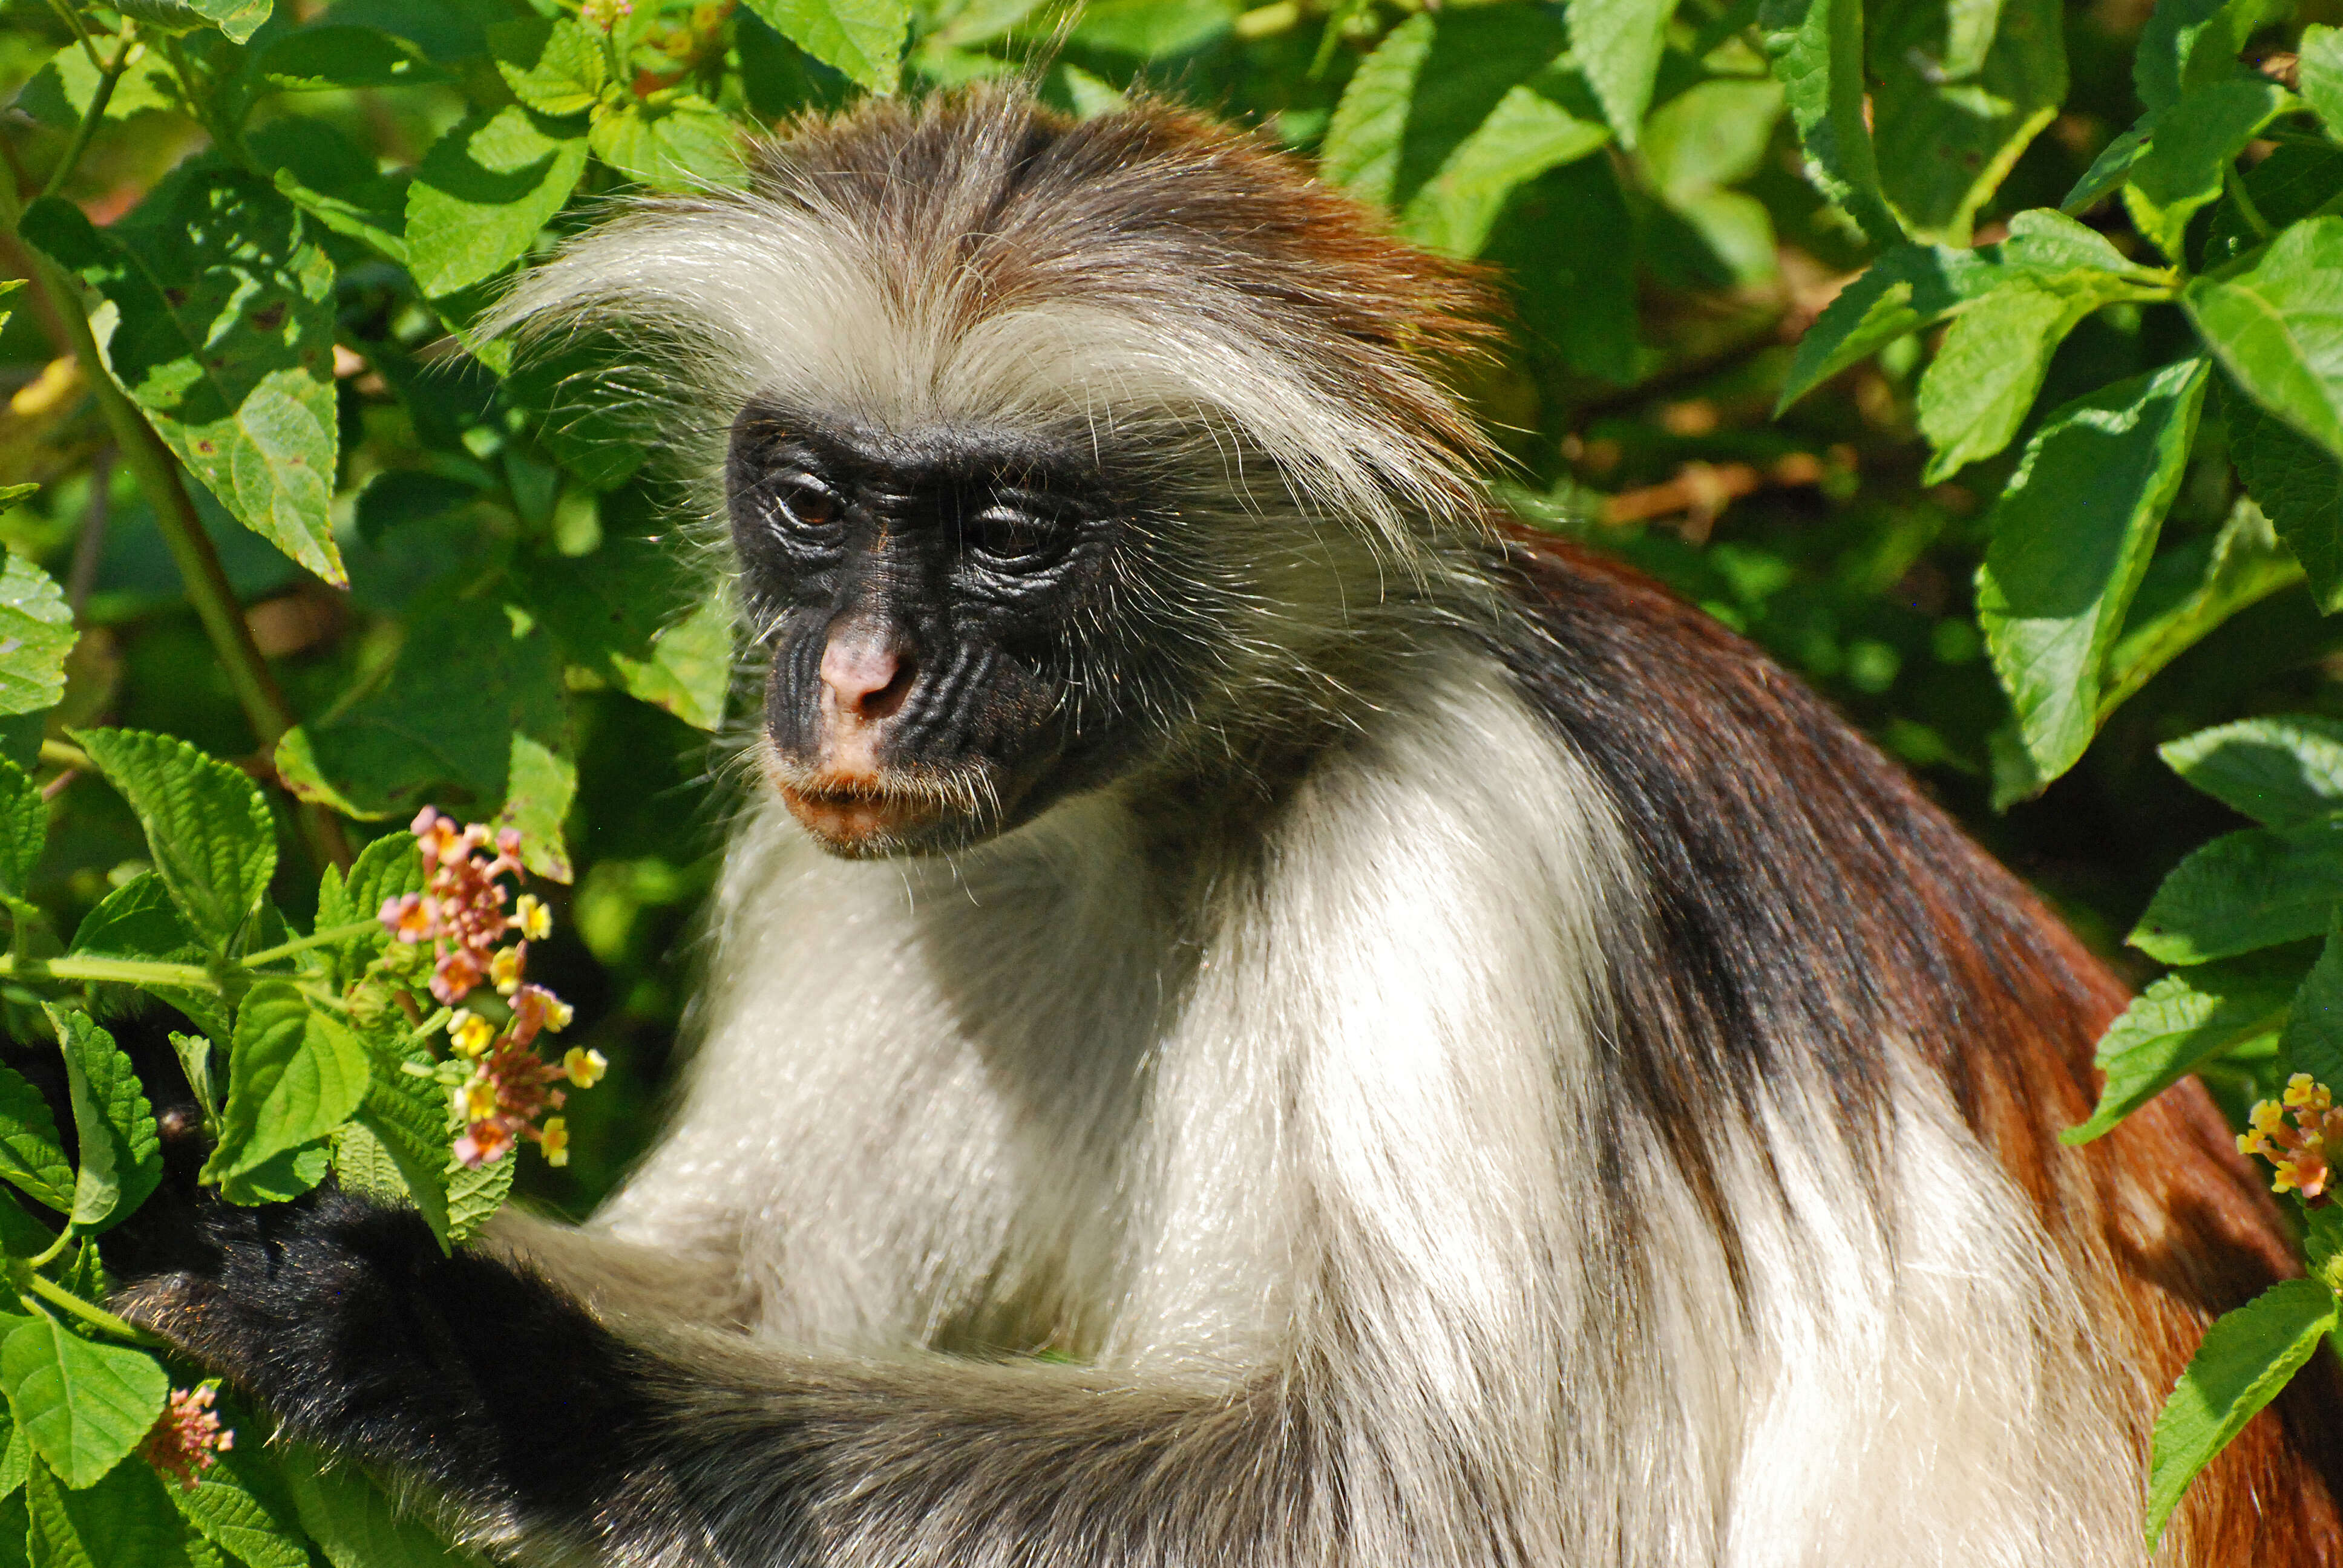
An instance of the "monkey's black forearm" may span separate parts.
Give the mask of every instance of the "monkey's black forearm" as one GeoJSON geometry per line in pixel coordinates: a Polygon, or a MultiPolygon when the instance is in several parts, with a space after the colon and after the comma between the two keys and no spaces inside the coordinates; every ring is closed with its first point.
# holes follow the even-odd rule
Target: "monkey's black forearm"
{"type": "MultiPolygon", "coordinates": [[[[1316,1563],[1348,1529],[1332,1513],[1348,1492],[1380,1490],[1372,1464],[1345,1466],[1338,1419],[1291,1395],[1286,1378],[1238,1392],[1121,1386],[1082,1368],[961,1362],[937,1356],[889,1363],[779,1353],[749,1342],[671,1354],[627,1344],[541,1278],[477,1251],[443,1257],[416,1217],[331,1194],[307,1207],[206,1212],[207,1264],[147,1280],[124,1294],[124,1308],[212,1363],[271,1408],[289,1430],[431,1486],[493,1538],[584,1550],[614,1563],[684,1561],[747,1568],[813,1563],[848,1568],[998,1561],[1100,1565],[1316,1563]]],[[[1483,1517],[1491,1545],[1463,1561],[1504,1562],[1502,1520],[1483,1517]]],[[[1392,1560],[1457,1562],[1450,1547],[1392,1560]]]]}

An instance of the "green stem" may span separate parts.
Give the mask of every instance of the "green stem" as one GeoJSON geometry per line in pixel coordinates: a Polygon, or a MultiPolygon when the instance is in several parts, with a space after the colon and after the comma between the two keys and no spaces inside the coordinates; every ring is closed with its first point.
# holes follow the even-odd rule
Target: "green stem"
{"type": "MultiPolygon", "coordinates": [[[[103,1332],[141,1345],[160,1346],[164,1342],[113,1314],[83,1300],[42,1276],[35,1274],[29,1279],[31,1294],[76,1315],[103,1332]]],[[[26,1304],[32,1305],[31,1296],[25,1296],[26,1304]]]]}
{"type": "Polygon", "coordinates": [[[103,63],[85,28],[67,0],[49,0],[50,5],[66,24],[81,45],[93,66],[103,69],[103,63]]]}
{"type": "Polygon", "coordinates": [[[103,116],[128,61],[128,55],[136,42],[135,29],[126,20],[112,64],[104,65],[87,109],[75,126],[66,148],[40,193],[44,197],[56,195],[73,173],[103,116]]]}
{"type": "Polygon", "coordinates": [[[44,739],[39,750],[39,760],[44,763],[78,770],[92,770],[96,767],[89,756],[80,749],[65,742],[44,739]]]}
{"type": "MultiPolygon", "coordinates": [[[[55,264],[28,245],[34,285],[49,302],[61,323],[124,460],[129,465],[182,577],[186,589],[264,753],[272,756],[277,741],[297,720],[256,643],[210,538],[204,530],[168,447],[114,380],[96,343],[76,285],[55,264]]],[[[313,803],[300,802],[297,816],[318,861],[347,867],[352,858],[339,822],[313,803]]],[[[0,176],[0,220],[14,233],[23,209],[12,182],[0,176]]]]}
{"type": "Polygon", "coordinates": [[[244,957],[239,961],[243,967],[253,969],[313,948],[327,945],[381,930],[380,922],[375,919],[367,919],[324,930],[244,957]]]}
{"type": "Polygon", "coordinates": [[[54,1261],[73,1242],[77,1234],[69,1223],[45,1251],[25,1261],[28,1269],[36,1270],[54,1261]]]}
{"type": "Polygon", "coordinates": [[[88,955],[67,955],[45,959],[28,958],[20,954],[0,955],[0,978],[174,986],[221,994],[225,989],[218,978],[203,965],[88,955]]]}

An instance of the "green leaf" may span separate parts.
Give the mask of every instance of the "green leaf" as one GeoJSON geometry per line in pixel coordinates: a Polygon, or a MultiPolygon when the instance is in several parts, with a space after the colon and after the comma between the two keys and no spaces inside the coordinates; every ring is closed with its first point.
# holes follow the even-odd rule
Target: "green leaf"
{"type": "Polygon", "coordinates": [[[2257,829],[2227,835],[2194,850],[2164,879],[2127,941],[2150,956],[2167,963],[2195,964],[2326,933],[2331,910],[2343,897],[2343,820],[2323,819],[2282,829],[2257,829]]]}
{"type": "Polygon", "coordinates": [[[325,230],[359,241],[402,265],[407,257],[404,234],[408,181],[404,174],[383,174],[372,155],[329,122],[317,118],[288,116],[273,120],[246,135],[245,146],[256,164],[267,170],[277,190],[325,230]]]}
{"type": "Polygon", "coordinates": [[[1906,4],[1874,8],[1877,29],[1871,44],[1873,136],[1885,199],[1913,237],[1966,245],[1976,212],[1994,194],[2026,147],[2054,119],[2068,88],[2062,15],[2057,0],[2002,0],[1998,5],[1953,1],[1945,5],[1906,4]],[[1976,63],[1962,70],[1965,53],[1976,63]]]}
{"type": "Polygon", "coordinates": [[[2247,1305],[2215,1322],[2159,1414],[2152,1436],[2146,1534],[2148,1550],[2153,1554],[2169,1518],[2193,1480],[2284,1387],[2337,1322],[2338,1306],[2334,1292],[2317,1280],[2281,1281],[2247,1305]]]}
{"type": "Polygon", "coordinates": [[[656,190],[688,192],[712,184],[738,184],[740,173],[734,124],[713,105],[695,95],[684,95],[655,104],[630,100],[596,114],[589,134],[589,144],[597,156],[631,179],[656,190]]]}
{"type": "Polygon", "coordinates": [[[531,873],[565,884],[572,880],[573,869],[566,847],[562,829],[577,790],[577,763],[567,749],[549,748],[525,734],[516,733],[511,739],[506,802],[494,819],[494,827],[517,829],[521,837],[520,859],[531,873]]]}
{"type": "Polygon", "coordinates": [[[427,802],[483,820],[515,799],[514,789],[539,784],[542,779],[515,778],[516,733],[548,753],[567,754],[567,714],[559,657],[552,637],[491,600],[437,600],[417,609],[387,678],[330,716],[289,731],[276,752],[280,775],[293,793],[361,818],[406,817],[427,802]]]}
{"type": "Polygon", "coordinates": [[[84,1492],[65,1490],[45,1471],[35,1466],[25,1492],[30,1560],[41,1568],[196,1568],[187,1553],[181,1523],[166,1499],[165,1483],[144,1463],[121,1464],[84,1492]]]}
{"type": "Polygon", "coordinates": [[[1675,0],[1575,0],[1565,14],[1573,52],[1621,146],[1633,150],[1650,101],[1675,0]]]}
{"type": "Polygon", "coordinates": [[[346,895],[349,920],[375,918],[387,900],[423,890],[426,880],[416,839],[410,833],[394,832],[370,843],[357,856],[347,876],[346,895]]]}
{"type": "Polygon", "coordinates": [[[2060,211],[2070,214],[2083,212],[2129,178],[2130,170],[2145,155],[2155,130],[2155,116],[2152,111],[2110,141],[2059,205],[2060,211]]]}
{"type": "Polygon", "coordinates": [[[134,1212],[158,1184],[163,1167],[157,1125],[127,1055],[85,1013],[51,1005],[45,1010],[59,1037],[75,1126],[80,1162],[70,1216],[75,1225],[94,1234],[134,1212]]]}
{"type": "Polygon", "coordinates": [[[1800,341],[1778,407],[1785,407],[1815,387],[1902,337],[1967,310],[2002,287],[2021,279],[2050,290],[2089,290],[2107,302],[2163,297],[2172,291],[2170,275],[2133,266],[2099,234],[2060,214],[2036,209],[2014,217],[2007,241],[1971,250],[1936,246],[1906,246],[1889,251],[1835,297],[1800,341]]]}
{"type": "Polygon", "coordinates": [[[2343,459],[2267,414],[2225,384],[2221,402],[2230,453],[2248,493],[2268,516],[2307,575],[2323,613],[2343,608],[2343,459]]]}
{"type": "MultiPolygon", "coordinates": [[[[71,131],[86,115],[101,79],[101,71],[77,42],[65,45],[31,76],[15,98],[14,106],[38,123],[55,130],[71,131]]],[[[134,45],[132,55],[106,104],[106,118],[120,121],[140,113],[174,108],[177,102],[177,87],[166,55],[141,44],[134,45]]],[[[110,58],[113,45],[107,45],[106,56],[110,58]]]]}
{"type": "Polygon", "coordinates": [[[1806,174],[1818,189],[1853,219],[1875,245],[1892,245],[1906,237],[1883,196],[1875,151],[1865,112],[1863,9],[1859,0],[1762,0],[1757,13],[1765,51],[1785,92],[1806,160],[1806,174]]]}
{"type": "Polygon", "coordinates": [[[43,1314],[17,1326],[0,1342],[0,1375],[12,1412],[39,1453],[69,1488],[88,1488],[112,1469],[142,1440],[161,1413],[171,1384],[166,1369],[148,1352],[80,1339],[54,1319],[43,1314]]]}
{"type": "Polygon", "coordinates": [[[406,229],[409,264],[418,286],[429,297],[447,296],[496,275],[526,253],[540,230],[565,204],[585,167],[588,151],[583,127],[548,119],[516,105],[464,120],[443,135],[427,151],[408,190],[406,229]]]}
{"type": "Polygon", "coordinates": [[[2331,453],[2343,457],[2343,217],[2326,216],[2289,226],[2250,266],[2195,278],[2182,296],[2183,306],[2237,386],[2258,404],[2331,453]]]}
{"type": "Polygon", "coordinates": [[[2289,8],[2280,0],[2158,0],[2140,35],[2133,64],[2135,87],[2142,103],[2154,112],[2181,100],[2189,88],[2238,75],[2237,57],[2252,33],[2289,8]]]}
{"type": "Polygon", "coordinates": [[[2207,965],[2161,977],[2130,1004],[2099,1040],[2096,1061],[2106,1076],[2097,1105],[2088,1121],[2060,1132],[2061,1141],[2071,1145],[2096,1139],[2207,1060],[2248,1039],[2271,1031],[2282,1021],[2299,980],[2299,962],[2251,959],[2207,965]]]}
{"type": "MultiPolygon", "coordinates": [[[[468,1167],[456,1161],[451,1153],[443,1172],[448,1211],[448,1241],[459,1244],[473,1239],[500,1210],[509,1194],[518,1161],[513,1152],[483,1166],[468,1167]]],[[[445,1139],[450,1148],[466,1125],[458,1109],[451,1102],[446,1106],[445,1139]]]]}
{"type": "Polygon", "coordinates": [[[173,450],[231,514],[307,569],[339,586],[347,583],[327,511],[338,441],[333,378],[332,262],[307,232],[300,210],[259,177],[206,156],[190,160],[163,180],[132,215],[104,233],[61,198],[44,198],[26,209],[20,232],[104,295],[115,308],[92,320],[109,367],[173,450]]]}
{"type": "Polygon", "coordinates": [[[32,779],[15,763],[0,758],[0,897],[20,900],[24,899],[46,842],[46,803],[32,779]]]}
{"type": "Polygon", "coordinates": [[[2260,248],[2271,233],[2312,216],[2343,194],[2343,148],[2292,142],[2278,146],[2238,176],[2238,185],[2255,207],[2259,225],[2247,216],[2235,196],[2216,205],[2204,228],[2198,272],[2213,273],[2260,248]]]}
{"type": "Polygon", "coordinates": [[[910,16],[910,0],[747,0],[744,7],[813,56],[874,93],[888,94],[896,90],[910,16]]]}
{"type": "Polygon", "coordinates": [[[2268,828],[2286,828],[2343,810],[2343,720],[2305,714],[2251,719],[2201,730],[2160,746],[2157,754],[2188,783],[2268,828]]]}
{"type": "Polygon", "coordinates": [[[446,1172],[450,1164],[450,1140],[447,1131],[447,1097],[433,1080],[401,1072],[397,1062],[377,1054],[374,1073],[358,1113],[357,1122],[396,1169],[399,1191],[417,1209],[445,1250],[449,1241],[450,1218],[447,1204],[446,1172]]]}
{"type": "Polygon", "coordinates": [[[1068,34],[1068,41],[1086,50],[1099,50],[1148,61],[1160,61],[1192,53],[1225,35],[1242,7],[1239,0],[1093,0],[1082,9],[1068,34]]]}
{"type": "Polygon", "coordinates": [[[2328,939],[2292,999],[2280,1040],[2279,1054],[2288,1071],[2307,1072],[2323,1084],[2343,1084],[2343,941],[2331,926],[2328,939]]]}
{"type": "Polygon", "coordinates": [[[277,1156],[323,1139],[349,1119],[359,1105],[368,1081],[368,1058],[361,1042],[340,1021],[313,1009],[303,993],[289,982],[266,981],[253,987],[239,1010],[233,1043],[229,1093],[222,1113],[221,1141],[205,1167],[206,1177],[214,1181],[253,1171],[277,1156]]]}
{"type": "Polygon", "coordinates": [[[2331,137],[2343,137],[2343,30],[2322,25],[2306,25],[2298,45],[2298,90],[2323,121],[2331,137]]]}
{"type": "Polygon", "coordinates": [[[55,706],[65,690],[64,663],[79,638],[60,586],[36,565],[9,550],[0,569],[0,716],[36,712],[55,706]]]}
{"type": "Polygon", "coordinates": [[[2120,638],[2107,658],[2097,712],[2101,723],[2160,670],[2244,608],[2302,579],[2301,568],[2279,543],[2267,518],[2249,499],[2241,497],[2214,538],[2193,538],[2178,548],[2158,556],[2146,574],[2120,638]]]}
{"type": "Polygon", "coordinates": [[[2221,195],[2225,175],[2252,139],[2296,102],[2283,88],[2265,79],[2243,78],[2211,82],[2191,89],[2184,99],[2158,112],[2148,149],[2131,166],[2123,196],[2138,230],[2177,263],[2181,261],[2187,227],[2195,213],[2221,195]]]}
{"type": "MultiPolygon", "coordinates": [[[[194,1488],[166,1488],[177,1511],[209,1541],[250,1568],[312,1568],[291,1493],[275,1470],[270,1452],[256,1442],[239,1441],[236,1445],[215,1454],[213,1463],[201,1472],[194,1488]]],[[[242,1426],[242,1414],[230,1408],[223,1412],[232,1416],[231,1429],[242,1426]]]]}
{"type": "MultiPolygon", "coordinates": [[[[1321,172],[1363,199],[1403,211],[1461,155],[1467,160],[1452,176],[1466,187],[1498,175],[1524,138],[1561,129],[1555,115],[1521,97],[1499,115],[1514,88],[1525,84],[1566,117],[1592,124],[1601,117],[1590,94],[1567,72],[1545,74],[1564,43],[1560,21],[1543,7],[1503,5],[1419,15],[1395,28],[1357,70],[1332,114],[1321,154],[1321,172]],[[1463,146],[1490,126],[1493,116],[1500,116],[1482,149],[1463,154],[1463,146]]],[[[1428,196],[1423,222],[1433,223],[1441,196],[1428,196]]],[[[1477,208],[1488,198],[1460,190],[1459,200],[1477,208]]],[[[1563,130],[1574,141],[1587,133],[1563,130]]],[[[1467,229],[1477,220],[1463,214],[1467,229]]]]}
{"type": "Polygon", "coordinates": [[[441,1543],[419,1523],[401,1513],[388,1499],[350,1466],[322,1464],[312,1450],[293,1445],[283,1451],[284,1473],[303,1524],[334,1568],[477,1568],[478,1558],[441,1543]]]}
{"type": "Polygon", "coordinates": [[[262,78],[274,87],[289,90],[377,88],[424,85],[447,81],[448,76],[423,59],[411,45],[373,27],[331,25],[309,27],[281,36],[260,54],[257,68],[262,78]]]}
{"type": "MultiPolygon", "coordinates": [[[[109,893],[80,923],[69,950],[72,954],[202,963],[207,955],[157,875],[145,871],[109,893]]],[[[181,1011],[206,1032],[225,1039],[231,1028],[225,1000],[216,993],[188,987],[148,983],[138,988],[181,1011]]],[[[93,1008],[101,1016],[109,1016],[119,1008],[120,987],[93,987],[93,1008]]]]}
{"type": "Polygon", "coordinates": [[[73,1208],[74,1171],[62,1148],[52,1112],[41,1092],[17,1072],[0,1066],[0,1176],[49,1208],[64,1212],[73,1208]]]}
{"type": "Polygon", "coordinates": [[[1956,316],[1918,387],[1918,426],[1935,449],[1922,483],[1939,483],[1967,464],[1999,453],[2017,433],[2041,386],[2052,355],[2072,329],[2101,305],[2094,276],[2044,283],[2026,276],[2012,279],[1956,316]]]}
{"type": "Polygon", "coordinates": [[[179,35],[216,26],[235,44],[245,44],[271,15],[274,0],[117,0],[116,7],[121,14],[168,32],[179,35]]]}
{"type": "Polygon", "coordinates": [[[585,557],[536,557],[520,575],[530,611],[558,641],[564,658],[593,670],[626,691],[706,730],[719,721],[730,678],[731,636],[728,608],[710,598],[705,575],[658,540],[621,535],[585,557]]]}
{"type": "Polygon", "coordinates": [[[601,38],[568,18],[528,17],[490,25],[485,34],[498,72],[524,106],[543,115],[558,117],[586,113],[600,102],[608,82],[606,54],[601,38]]]}
{"type": "Polygon", "coordinates": [[[228,1202],[248,1207],[289,1201],[316,1188],[331,1170],[331,1145],[329,1140],[322,1139],[276,1154],[246,1171],[222,1177],[217,1187],[221,1197],[228,1202]]]}
{"type": "Polygon", "coordinates": [[[73,735],[140,818],[158,877],[199,936],[222,950],[258,909],[277,864],[274,825],[257,789],[243,774],[175,738],[131,729],[89,729],[73,735]]]}
{"type": "Polygon", "coordinates": [[[1991,541],[1978,578],[1978,617],[1997,674],[2016,711],[2021,737],[2043,782],[2056,778],[2080,757],[2096,730],[2103,670],[2186,465],[2209,369],[2197,357],[2113,386],[2056,409],[2031,439],[1991,518],[1991,541]]]}
{"type": "Polygon", "coordinates": [[[1514,86],[1474,133],[1457,146],[1437,174],[1416,192],[1401,221],[1401,231],[1418,243],[1464,258],[1479,255],[1509,197],[1518,186],[1557,166],[1594,152],[1610,140],[1610,131],[1598,121],[1577,116],[1531,85],[1514,86]]]}

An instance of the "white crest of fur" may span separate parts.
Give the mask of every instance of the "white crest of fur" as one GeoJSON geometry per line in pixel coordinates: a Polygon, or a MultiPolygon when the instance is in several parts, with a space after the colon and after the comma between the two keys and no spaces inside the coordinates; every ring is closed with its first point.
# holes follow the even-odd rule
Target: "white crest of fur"
{"type": "Polygon", "coordinates": [[[1311,347],[1237,293],[1207,278],[1191,278],[1191,301],[1140,295],[1106,304],[1074,285],[1085,268],[1142,265],[1147,257],[1101,255],[1061,269],[1069,287],[1052,292],[1046,281],[1009,303],[991,302],[947,234],[923,253],[882,255],[855,216],[748,193],[648,203],[568,242],[554,258],[527,273],[481,324],[486,334],[543,337],[608,327],[649,361],[627,381],[666,417],[687,469],[710,469],[730,415],[759,397],[900,433],[952,426],[1016,430],[1079,421],[1101,446],[1190,457],[1233,443],[1267,456],[1294,504],[1368,527],[1384,548],[1403,557],[1416,546],[1409,517],[1453,512],[1468,485],[1420,442],[1318,389],[1304,370],[1311,347]]]}

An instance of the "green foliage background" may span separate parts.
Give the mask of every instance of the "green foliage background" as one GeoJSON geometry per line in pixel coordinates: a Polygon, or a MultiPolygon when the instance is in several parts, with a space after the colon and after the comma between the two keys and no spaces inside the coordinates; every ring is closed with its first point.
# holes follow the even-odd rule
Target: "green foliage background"
{"type": "MultiPolygon", "coordinates": [[[[13,95],[0,266],[43,278],[0,332],[0,485],[37,487],[0,521],[0,750],[48,789],[27,865],[0,867],[23,964],[157,859],[153,814],[91,772],[75,738],[95,724],[175,735],[258,778],[283,841],[266,907],[280,935],[318,923],[318,871],[431,804],[519,827],[558,918],[531,970],[579,1008],[573,1039],[609,1056],[610,1080],[572,1101],[573,1163],[523,1162],[523,1195],[582,1215],[649,1133],[687,990],[690,924],[724,820],[729,628],[675,546],[674,493],[574,359],[519,372],[469,325],[502,277],[628,190],[736,179],[735,131],[854,99],[1023,73],[1067,113],[1099,114],[1143,85],[1259,127],[1433,248],[1486,262],[1511,306],[1512,337],[1466,387],[1513,457],[1504,496],[1525,518],[1630,558],[1765,646],[1845,709],[2136,981],[2157,986],[2108,1039],[2109,1099],[2087,1135],[2192,1069],[2238,1114],[2288,1067],[2343,1070],[2324,1003],[2343,960],[2314,962],[2343,886],[2342,622],[2343,381],[2343,55],[2335,0],[1505,0],[1430,8],[1412,0],[793,0],[574,5],[553,0],[128,0],[116,9],[15,0],[0,9],[0,87],[13,95]],[[99,385],[67,296],[91,309],[120,394],[99,385]]],[[[2229,1375],[2159,1448],[2160,1506],[2335,1323],[2333,1293],[2299,1289],[2216,1346],[2229,1375]]],[[[110,1021],[157,1107],[185,1097],[168,1031],[204,1017],[114,999],[110,1021]]],[[[301,1519],[337,1568],[370,1562],[352,1496],[297,1473],[301,1519]]],[[[34,989],[14,988],[15,1065],[62,1104],[67,1073],[34,989]]],[[[33,1549],[61,1535],[91,1478],[35,1468],[33,1549]]]]}

